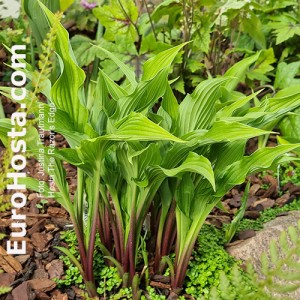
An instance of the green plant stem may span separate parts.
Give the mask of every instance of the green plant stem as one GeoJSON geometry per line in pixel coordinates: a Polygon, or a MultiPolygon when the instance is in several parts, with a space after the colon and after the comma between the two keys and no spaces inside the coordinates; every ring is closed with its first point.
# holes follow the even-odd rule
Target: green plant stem
{"type": "MultiPolygon", "coordinates": [[[[203,210],[202,214],[197,219],[197,221],[193,221],[191,226],[186,237],[179,237],[180,229],[179,227],[177,231],[178,233],[176,247],[175,274],[174,284],[172,287],[173,289],[182,288],[186,272],[193,249],[202,226],[205,222],[206,218],[215,206],[220,199],[213,201],[212,200],[210,204],[208,198],[206,204],[202,204],[203,206],[198,208],[203,210]],[[187,247],[184,246],[187,245],[187,247]]],[[[180,225],[180,219],[179,214],[180,216],[180,211],[176,210],[176,219],[179,220],[178,222],[180,225]]],[[[177,223],[177,227],[179,226],[177,223]]]]}
{"type": "Polygon", "coordinates": [[[84,199],[83,194],[84,196],[83,189],[84,183],[83,179],[84,175],[83,170],[79,168],[77,168],[77,196],[75,204],[76,208],[75,213],[76,211],[76,217],[78,221],[78,224],[80,228],[83,228],[83,214],[84,216],[83,205],[84,199]]]}
{"type": "MultiPolygon", "coordinates": [[[[99,204],[100,196],[99,198],[100,176],[100,167],[98,166],[99,167],[95,170],[93,179],[94,185],[94,200],[92,204],[93,206],[91,219],[92,223],[90,235],[88,248],[87,253],[87,276],[88,280],[92,283],[94,283],[93,265],[93,258],[95,243],[96,234],[97,226],[97,220],[99,217],[99,204]]],[[[94,289],[91,289],[90,292],[94,293],[94,289]]],[[[89,295],[93,297],[97,295],[89,295]]]]}
{"type": "Polygon", "coordinates": [[[136,236],[135,238],[136,232],[136,206],[137,188],[135,185],[133,188],[132,203],[130,219],[130,228],[128,240],[127,245],[127,254],[129,258],[129,268],[130,280],[132,283],[135,273],[135,264],[136,244],[136,236]]]}
{"type": "Polygon", "coordinates": [[[107,186],[114,206],[115,212],[116,223],[118,234],[118,238],[120,249],[120,256],[121,254],[120,260],[123,264],[124,258],[125,260],[124,245],[125,245],[124,240],[124,230],[122,214],[120,205],[118,197],[117,192],[114,188],[108,185],[107,186]]]}
{"type": "Polygon", "coordinates": [[[151,15],[149,11],[148,4],[147,6],[147,1],[145,0],[143,0],[143,2],[145,6],[149,19],[151,27],[155,40],[158,41],[157,38],[157,37],[154,26],[153,21],[151,17],[151,15]]]}

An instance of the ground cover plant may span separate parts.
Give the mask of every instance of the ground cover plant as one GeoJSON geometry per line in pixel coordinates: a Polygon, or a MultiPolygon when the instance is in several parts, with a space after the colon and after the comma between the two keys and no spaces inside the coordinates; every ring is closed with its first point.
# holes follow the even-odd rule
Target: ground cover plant
{"type": "MultiPolygon", "coordinates": [[[[99,19],[96,39],[74,36],[71,40],[63,24],[62,14],[53,14],[60,6],[56,3],[46,6],[40,2],[27,0],[23,3],[35,37],[40,60],[37,64],[26,64],[28,96],[25,100],[29,112],[37,119],[29,122],[28,152],[43,164],[55,164],[55,169],[49,173],[54,182],[56,201],[69,212],[76,235],[78,252],[72,251],[72,242],[69,249],[58,247],[67,257],[65,262],[76,266],[86,290],[89,298],[116,293],[136,299],[154,294],[149,285],[150,278],[168,271],[170,282],[170,296],[181,295],[185,278],[206,280],[188,272],[188,266],[200,231],[207,217],[215,207],[222,208],[221,199],[233,187],[244,182],[246,176],[294,158],[285,154],[298,149],[300,144],[283,143],[275,147],[266,147],[267,137],[276,130],[276,124],[300,106],[300,88],[296,79],[284,89],[275,78],[275,90],[267,93],[259,88],[272,78],[273,48],[267,48],[267,38],[250,30],[252,22],[258,19],[252,12],[251,4],[262,15],[267,15],[267,9],[251,1],[240,1],[239,5],[208,3],[200,17],[196,15],[196,1],[165,1],[152,12],[147,11],[142,15],[132,1],[112,1],[94,9],[93,13],[99,19]],[[246,59],[238,56],[225,66],[222,65],[221,29],[238,22],[240,35],[255,42],[251,49],[235,50],[247,54],[246,59]],[[70,147],[63,149],[35,145],[39,135],[39,117],[41,109],[45,117],[42,129],[58,133],[65,137],[70,147]],[[76,194],[71,197],[64,167],[65,161],[77,169],[76,194]],[[125,37],[130,45],[126,47],[134,52],[126,64],[127,58],[110,50],[116,46],[122,52],[125,37]],[[249,155],[245,151],[248,140],[256,137],[260,140],[258,149],[249,155]],[[239,84],[241,80],[257,91],[242,93],[239,84]],[[218,19],[213,21],[207,20],[217,6],[219,10],[218,19]],[[241,8],[252,17],[242,19],[238,13],[241,8]],[[207,30],[205,45],[200,39],[202,30],[207,30]],[[98,262],[94,253],[101,251],[103,256],[98,262]],[[165,23],[165,16],[173,14],[174,18],[165,23]],[[55,118],[51,119],[52,108],[55,107],[55,118]],[[38,155],[41,150],[44,154],[43,159],[38,155]],[[201,60],[205,62],[204,66],[198,65],[201,60]],[[115,28],[121,29],[114,35],[115,28]],[[202,59],[194,57],[198,53],[202,59]],[[215,46],[209,49],[210,42],[215,46]],[[81,67],[87,68],[85,73],[81,67]]],[[[277,45],[286,42],[274,26],[280,21],[276,11],[271,10],[273,23],[259,24],[277,34],[277,45]]],[[[1,118],[1,141],[8,146],[7,134],[11,126],[10,119],[1,118]]],[[[31,190],[38,191],[38,180],[28,178],[24,181],[31,190]]],[[[238,48],[237,33],[233,31],[229,44],[238,48]]],[[[1,92],[9,98],[10,87],[2,87],[1,92]]],[[[287,3],[281,6],[277,3],[278,9],[289,10],[291,5],[287,3]]],[[[295,53],[287,46],[286,54],[291,56],[295,53]]],[[[53,187],[45,185],[45,196],[53,187]]],[[[295,38],[298,34],[296,29],[288,38],[295,38]]],[[[204,288],[193,293],[205,293],[204,288]]]]}

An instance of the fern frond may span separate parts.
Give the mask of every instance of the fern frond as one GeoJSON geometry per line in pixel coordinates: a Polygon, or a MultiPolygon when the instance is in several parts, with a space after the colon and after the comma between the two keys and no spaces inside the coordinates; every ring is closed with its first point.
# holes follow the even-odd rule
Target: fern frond
{"type": "Polygon", "coordinates": [[[278,242],[274,240],[271,241],[268,254],[264,253],[261,258],[261,268],[260,272],[256,272],[252,264],[248,264],[246,276],[240,267],[235,266],[229,275],[220,274],[220,285],[211,289],[209,297],[210,300],[274,300],[274,294],[280,294],[280,299],[291,299],[285,294],[292,292],[300,288],[300,234],[300,221],[298,221],[298,228],[290,227],[285,231],[282,232],[278,242]]]}

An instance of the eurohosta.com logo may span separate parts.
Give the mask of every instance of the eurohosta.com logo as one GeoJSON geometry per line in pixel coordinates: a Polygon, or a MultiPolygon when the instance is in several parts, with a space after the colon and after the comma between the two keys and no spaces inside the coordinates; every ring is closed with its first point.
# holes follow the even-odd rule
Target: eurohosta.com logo
{"type": "Polygon", "coordinates": [[[21,0],[0,0],[0,19],[7,18],[9,17],[16,18],[19,16],[20,12],[21,4],[21,0]]]}

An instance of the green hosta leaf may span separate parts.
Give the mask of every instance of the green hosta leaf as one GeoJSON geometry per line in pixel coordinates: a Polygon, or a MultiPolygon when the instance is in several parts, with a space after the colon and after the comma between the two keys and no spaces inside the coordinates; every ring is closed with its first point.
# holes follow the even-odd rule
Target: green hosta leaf
{"type": "Polygon", "coordinates": [[[118,58],[112,53],[101,47],[95,45],[96,49],[97,48],[106,54],[111,60],[115,62],[125,75],[129,81],[132,87],[133,88],[135,88],[137,86],[137,82],[135,78],[135,73],[126,65],[118,58]]]}
{"type": "Polygon", "coordinates": [[[175,96],[169,84],[168,83],[166,89],[161,105],[162,109],[164,109],[169,115],[172,119],[174,121],[175,121],[178,115],[178,111],[179,105],[175,96]]]}
{"type": "Polygon", "coordinates": [[[79,99],[79,91],[83,84],[85,77],[84,71],[80,69],[74,60],[74,56],[69,43],[68,33],[62,25],[55,22],[55,16],[44,5],[40,4],[45,13],[46,14],[51,26],[56,26],[57,31],[56,33],[55,50],[60,59],[59,58],[61,69],[61,75],[54,85],[53,85],[51,93],[52,99],[58,109],[65,111],[69,116],[74,125],[76,130],[84,133],[88,118],[87,111],[79,99]]]}
{"type": "Polygon", "coordinates": [[[172,63],[176,56],[179,52],[187,43],[184,43],[164,51],[160,53],[154,57],[145,62],[143,68],[144,72],[143,73],[142,80],[144,81],[152,79],[158,73],[164,69],[166,68],[169,69],[172,63]]]}
{"type": "Polygon", "coordinates": [[[226,243],[228,243],[231,241],[235,234],[238,228],[240,222],[243,217],[247,207],[247,203],[249,192],[250,185],[250,181],[249,180],[245,189],[244,194],[241,201],[242,205],[241,206],[235,215],[233,220],[231,221],[230,225],[227,230],[226,228],[225,237],[226,243]]]}
{"type": "Polygon", "coordinates": [[[126,97],[128,94],[128,92],[117,84],[108,76],[101,70],[100,71],[101,73],[105,82],[107,88],[110,94],[114,100],[118,100],[123,97],[126,97]]]}
{"type": "Polygon", "coordinates": [[[162,180],[166,177],[174,177],[178,176],[180,177],[183,173],[187,172],[191,172],[199,174],[205,177],[209,182],[214,189],[215,187],[215,183],[213,170],[210,162],[208,159],[193,152],[190,152],[186,159],[178,167],[170,169],[163,168],[159,166],[155,166],[149,169],[148,173],[149,183],[153,183],[153,182],[162,180]]]}
{"type": "MultiPolygon", "coordinates": [[[[79,160],[85,164],[81,166],[84,168],[88,164],[92,169],[97,166],[95,162],[99,162],[103,159],[105,151],[111,146],[113,145],[113,141],[159,141],[163,140],[170,141],[174,141],[180,143],[184,142],[148,119],[141,114],[135,113],[131,113],[131,114],[117,123],[115,130],[112,134],[110,134],[87,140],[82,140],[80,146],[76,149],[79,160]]],[[[80,167],[81,165],[75,155],[76,164],[80,167]]]]}
{"type": "Polygon", "coordinates": [[[54,130],[59,133],[63,135],[66,139],[71,147],[74,147],[78,145],[83,138],[88,138],[88,136],[75,130],[75,127],[70,119],[69,115],[63,111],[59,109],[53,109],[54,107],[44,103],[39,103],[38,110],[35,110],[36,117],[40,117],[41,127],[45,130],[54,130]],[[54,110],[55,118],[52,114],[54,110]]]}
{"type": "Polygon", "coordinates": [[[138,10],[135,5],[133,0],[111,0],[109,5],[105,5],[94,9],[93,10],[94,15],[99,19],[101,23],[105,28],[105,32],[104,36],[107,40],[114,41],[116,34],[125,36],[123,38],[130,38],[134,42],[137,37],[137,32],[134,24],[136,23],[138,16],[138,10]]]}
{"type": "MultiPolygon", "coordinates": [[[[200,146],[215,144],[223,142],[228,142],[232,143],[236,141],[241,141],[244,145],[248,138],[271,133],[270,132],[251,127],[241,123],[235,122],[230,122],[218,121],[220,122],[215,122],[210,130],[206,131],[201,130],[192,132],[182,137],[188,144],[176,144],[170,149],[168,151],[164,157],[163,166],[172,167],[179,163],[187,154],[190,151],[200,146]]],[[[214,153],[218,159],[223,157],[222,153],[214,153]]],[[[230,154],[236,153],[231,149],[226,157],[230,157],[230,154]]],[[[223,168],[227,166],[227,164],[222,163],[223,168]]],[[[240,150],[240,147],[235,148],[240,150]]],[[[220,150],[222,148],[219,146],[220,150]]]]}
{"type": "Polygon", "coordinates": [[[180,103],[179,108],[179,112],[176,126],[177,128],[176,132],[181,136],[191,131],[198,129],[205,129],[209,127],[212,123],[216,113],[215,106],[216,101],[218,100],[220,95],[219,88],[221,85],[230,80],[229,78],[219,78],[217,79],[211,79],[204,81],[198,85],[194,92],[190,95],[187,95],[184,100],[180,103]]]}
{"type": "Polygon", "coordinates": [[[229,189],[235,185],[240,184],[244,181],[244,178],[248,175],[258,171],[263,170],[269,167],[279,158],[286,153],[300,147],[300,144],[296,144],[292,145],[282,145],[272,148],[263,148],[256,151],[250,156],[247,156],[236,162],[230,165],[226,168],[221,173],[216,176],[217,190],[216,196],[223,196],[229,189]]]}
{"type": "Polygon", "coordinates": [[[266,131],[256,128],[240,123],[236,122],[233,123],[229,122],[219,121],[215,122],[208,132],[200,136],[198,141],[198,145],[203,145],[211,143],[224,142],[232,142],[237,140],[248,139],[253,137],[271,133],[268,131],[266,131]]]}
{"type": "MultiPolygon", "coordinates": [[[[176,203],[176,215],[177,229],[178,239],[180,240],[185,238],[189,229],[191,222],[192,222],[191,217],[191,211],[193,207],[192,203],[194,199],[194,192],[195,188],[193,182],[191,178],[191,174],[186,173],[182,176],[182,180],[176,189],[175,197],[176,203]]],[[[180,243],[182,247],[184,243],[180,243]]]]}
{"type": "Polygon", "coordinates": [[[299,74],[300,70],[300,63],[299,61],[297,62],[293,62],[289,64],[288,64],[284,62],[279,63],[277,67],[275,80],[274,84],[274,88],[277,89],[282,89],[293,85],[300,84],[300,79],[296,79],[295,77],[299,74]]]}
{"type": "Polygon", "coordinates": [[[158,100],[161,97],[165,94],[166,89],[168,85],[167,77],[168,73],[168,69],[164,69],[158,73],[155,77],[148,81],[144,81],[140,82],[135,91],[131,94],[118,100],[116,112],[113,117],[115,119],[119,119],[124,117],[128,115],[131,111],[142,112],[148,112],[158,100]]]}
{"type": "Polygon", "coordinates": [[[237,141],[233,141],[226,143],[220,144],[218,143],[211,145],[210,157],[209,158],[211,162],[214,166],[214,172],[215,174],[219,174],[229,165],[233,164],[233,163],[242,159],[245,153],[246,144],[246,140],[235,140],[237,141]]]}
{"type": "Polygon", "coordinates": [[[143,141],[168,140],[183,143],[184,141],[171,134],[167,131],[162,128],[158,125],[152,122],[140,113],[131,113],[130,115],[122,120],[115,124],[116,128],[117,128],[114,133],[108,135],[107,137],[114,140],[121,140],[132,141],[136,140],[143,141]]]}
{"type": "Polygon", "coordinates": [[[262,90],[257,91],[257,92],[245,97],[242,96],[241,98],[235,101],[231,104],[229,104],[225,106],[220,110],[217,113],[217,120],[218,118],[220,119],[229,117],[233,115],[236,110],[242,107],[259,94],[262,90]]]}
{"type": "Polygon", "coordinates": [[[187,217],[190,216],[191,203],[193,199],[194,195],[195,188],[190,174],[184,174],[180,183],[177,189],[176,190],[175,198],[176,200],[177,206],[187,217]]]}
{"type": "Polygon", "coordinates": [[[255,126],[265,126],[270,123],[278,121],[280,117],[284,116],[286,113],[291,111],[300,106],[300,85],[295,85],[280,91],[272,98],[268,99],[268,98],[263,101],[259,109],[260,112],[268,112],[265,116],[259,119],[249,122],[250,125],[255,126]]]}

